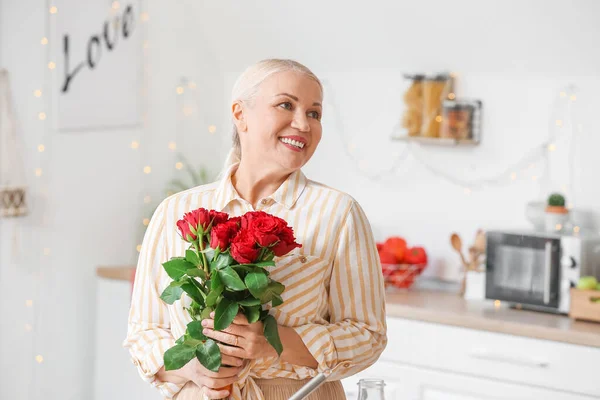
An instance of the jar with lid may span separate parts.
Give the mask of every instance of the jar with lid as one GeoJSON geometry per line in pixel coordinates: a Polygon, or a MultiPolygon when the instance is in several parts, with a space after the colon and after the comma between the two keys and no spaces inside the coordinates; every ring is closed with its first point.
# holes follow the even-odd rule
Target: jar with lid
{"type": "Polygon", "coordinates": [[[359,392],[357,400],[385,400],[384,390],[385,384],[384,380],[378,379],[362,379],[358,382],[359,392]]]}

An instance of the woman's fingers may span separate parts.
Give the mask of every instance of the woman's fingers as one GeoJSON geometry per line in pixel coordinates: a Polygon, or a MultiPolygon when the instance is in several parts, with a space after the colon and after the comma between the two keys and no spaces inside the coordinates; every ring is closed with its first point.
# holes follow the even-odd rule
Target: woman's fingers
{"type": "MultiPolygon", "coordinates": [[[[230,326],[219,332],[231,333],[230,334],[238,336],[241,336],[243,332],[242,328],[239,327],[234,324],[231,324],[230,326]]],[[[202,326],[206,328],[213,329],[214,329],[214,320],[212,319],[204,319],[202,322],[202,326]]]]}
{"type": "Polygon", "coordinates": [[[205,398],[212,399],[221,399],[226,398],[230,394],[228,391],[224,390],[219,390],[219,391],[211,389],[205,386],[202,389],[202,393],[204,394],[205,398]]]}
{"type": "Polygon", "coordinates": [[[217,373],[209,370],[202,366],[202,371],[201,369],[200,374],[209,378],[227,378],[237,376],[242,369],[242,366],[230,367],[220,367],[217,373]]]}
{"type": "Polygon", "coordinates": [[[206,328],[203,330],[203,334],[208,337],[220,342],[231,346],[235,346],[239,344],[239,342],[243,338],[221,331],[216,331],[210,328],[206,328]]]}
{"type": "Polygon", "coordinates": [[[202,377],[199,379],[200,383],[200,387],[205,386],[209,388],[214,390],[223,388],[238,381],[240,377],[236,376],[225,378],[218,378],[202,377]]]}
{"type": "Polygon", "coordinates": [[[229,346],[218,343],[222,356],[225,355],[244,360],[245,352],[242,348],[238,347],[229,346]]]}
{"type": "Polygon", "coordinates": [[[227,365],[233,367],[239,367],[243,366],[243,359],[236,357],[228,356],[230,355],[221,354],[222,358],[222,365],[227,365]]]}

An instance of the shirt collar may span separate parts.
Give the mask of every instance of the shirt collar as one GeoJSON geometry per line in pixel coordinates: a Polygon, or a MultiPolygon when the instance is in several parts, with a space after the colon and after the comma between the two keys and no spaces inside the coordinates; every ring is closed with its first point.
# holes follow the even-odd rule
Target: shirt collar
{"type": "MultiPolygon", "coordinates": [[[[281,204],[288,209],[292,208],[306,187],[307,179],[300,168],[292,173],[276,191],[268,197],[281,204]]],[[[218,211],[222,211],[230,202],[237,199],[242,200],[232,183],[231,177],[239,165],[237,162],[230,167],[219,183],[216,194],[216,206],[218,211]]]]}

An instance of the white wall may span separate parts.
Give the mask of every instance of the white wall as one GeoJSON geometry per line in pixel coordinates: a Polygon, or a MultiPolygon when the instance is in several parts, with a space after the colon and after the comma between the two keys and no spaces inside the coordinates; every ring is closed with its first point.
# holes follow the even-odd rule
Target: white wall
{"type": "Polygon", "coordinates": [[[469,242],[478,227],[527,226],[523,213],[525,203],[546,194],[546,189],[527,177],[507,187],[488,188],[465,195],[464,190],[426,171],[410,157],[399,174],[375,182],[362,175],[343,149],[342,136],[355,143],[357,158],[366,160],[370,174],[386,167],[405,144],[388,142],[387,136],[400,115],[404,72],[450,70],[460,73],[459,96],[482,98],[485,108],[483,143],[477,148],[421,148],[419,155],[447,172],[467,180],[496,174],[546,137],[552,104],[560,88],[570,83],[578,85],[577,104],[583,132],[578,141],[576,205],[596,208],[600,189],[595,186],[599,123],[594,113],[600,106],[600,56],[597,51],[599,3],[592,1],[497,1],[491,2],[430,0],[415,2],[382,1],[363,3],[305,1],[296,3],[262,0],[258,2],[207,1],[161,2],[148,0],[148,129],[76,133],[50,132],[47,143],[49,197],[45,201],[33,173],[39,159],[36,149],[45,131],[37,115],[44,103],[31,95],[44,81],[46,57],[40,45],[46,10],[38,0],[0,0],[0,65],[9,69],[33,196],[32,205],[47,206],[51,225],[41,230],[37,208],[31,219],[0,221],[0,398],[88,399],[93,389],[94,332],[126,330],[125,321],[117,320],[111,326],[95,327],[96,266],[134,263],[144,209],[142,196],[149,191],[156,199],[173,173],[174,156],[167,150],[167,142],[176,139],[189,158],[218,171],[229,143],[227,101],[233,80],[246,65],[265,57],[293,57],[306,64],[327,82],[323,142],[304,172],[311,178],[349,192],[363,204],[378,240],[395,233],[427,248],[433,261],[428,273],[452,279],[456,273],[457,261],[448,244],[449,233],[457,230],[469,242]],[[183,75],[197,82],[197,89],[177,98],[175,87],[183,75]],[[14,260],[11,236],[18,221],[24,245],[22,255],[14,260]],[[176,117],[182,101],[197,108],[190,117],[176,117]],[[138,138],[142,144],[140,151],[130,150],[129,143],[138,138]],[[153,173],[145,177],[141,171],[146,163],[152,163],[153,173]],[[39,256],[40,246],[52,248],[50,257],[39,256]],[[214,136],[206,130],[211,123],[218,127],[214,136]],[[33,361],[36,354],[45,356],[42,365],[33,361]],[[32,333],[24,330],[27,323],[34,325],[32,333]],[[334,107],[343,120],[334,119],[334,107]],[[33,308],[24,305],[33,298],[33,308]]]}

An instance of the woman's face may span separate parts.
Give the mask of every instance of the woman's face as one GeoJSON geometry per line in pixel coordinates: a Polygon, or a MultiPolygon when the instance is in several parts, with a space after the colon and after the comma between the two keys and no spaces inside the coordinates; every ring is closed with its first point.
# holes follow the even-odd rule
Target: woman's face
{"type": "Polygon", "coordinates": [[[322,105],[322,92],[318,83],[305,75],[294,71],[287,71],[274,74],[265,80],[260,86],[257,94],[250,104],[236,102],[233,106],[233,115],[239,132],[244,162],[248,162],[257,166],[281,168],[290,172],[299,169],[307,163],[314,153],[321,139],[322,133],[321,119],[322,105]]]}

